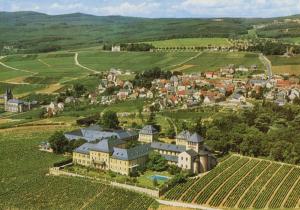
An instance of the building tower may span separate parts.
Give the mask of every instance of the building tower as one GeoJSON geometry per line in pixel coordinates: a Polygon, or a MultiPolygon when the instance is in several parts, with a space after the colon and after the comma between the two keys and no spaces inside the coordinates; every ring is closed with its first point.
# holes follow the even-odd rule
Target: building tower
{"type": "Polygon", "coordinates": [[[6,91],[4,97],[4,101],[5,111],[8,111],[8,101],[12,99],[13,99],[13,97],[12,90],[10,89],[6,89],[6,91]]]}

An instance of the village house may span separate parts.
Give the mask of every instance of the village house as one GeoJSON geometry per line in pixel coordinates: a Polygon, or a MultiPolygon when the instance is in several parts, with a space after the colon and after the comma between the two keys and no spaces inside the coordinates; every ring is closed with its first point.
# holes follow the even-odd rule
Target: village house
{"type": "Polygon", "coordinates": [[[121,50],[121,49],[120,45],[113,45],[111,49],[112,52],[120,52],[121,50]]]}
{"type": "Polygon", "coordinates": [[[53,102],[52,102],[46,107],[46,111],[49,117],[50,116],[54,116],[58,114],[58,113],[63,111],[64,109],[64,103],[60,102],[59,103],[53,102]]]}

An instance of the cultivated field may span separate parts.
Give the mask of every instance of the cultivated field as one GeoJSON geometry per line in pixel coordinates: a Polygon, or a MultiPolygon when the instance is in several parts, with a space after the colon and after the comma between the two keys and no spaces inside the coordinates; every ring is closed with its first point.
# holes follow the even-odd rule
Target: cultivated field
{"type": "Polygon", "coordinates": [[[115,188],[88,180],[76,178],[46,176],[48,169],[55,162],[64,159],[64,157],[39,151],[37,147],[39,143],[47,138],[53,131],[63,128],[60,126],[41,126],[43,127],[21,128],[4,130],[0,130],[0,175],[1,179],[0,190],[0,209],[111,209],[146,210],[154,200],[146,196],[136,193],[115,188]]]}
{"type": "MultiPolygon", "coordinates": [[[[181,71],[186,73],[208,71],[217,71],[221,67],[231,64],[249,66],[256,63],[261,69],[263,67],[258,58],[257,54],[247,53],[228,53],[206,52],[202,53],[190,52],[123,52],[117,53],[92,50],[90,51],[82,51],[78,53],[78,61],[81,66],[76,65],[75,58],[75,53],[57,53],[41,54],[19,55],[8,56],[0,60],[6,67],[0,64],[0,92],[3,92],[8,87],[12,88],[14,93],[20,96],[30,92],[51,93],[56,91],[66,84],[73,84],[79,81],[84,84],[93,89],[98,83],[97,77],[91,77],[88,75],[96,73],[92,71],[101,72],[106,71],[112,68],[120,69],[124,71],[141,72],[154,67],[159,67],[165,70],[181,71]]],[[[132,74],[127,76],[131,78],[135,75],[132,74]]]]}
{"type": "Polygon", "coordinates": [[[180,71],[182,71],[186,73],[190,73],[208,71],[218,71],[220,68],[230,64],[234,64],[237,66],[241,65],[248,66],[248,67],[254,64],[258,65],[258,66],[260,70],[264,69],[264,67],[260,61],[257,54],[252,53],[236,52],[228,53],[230,52],[204,52],[195,58],[187,62],[180,66],[176,67],[177,69],[181,67],[181,66],[185,67],[189,67],[188,68],[184,68],[180,71]]]}
{"type": "Polygon", "coordinates": [[[145,52],[102,52],[93,51],[89,52],[83,52],[79,54],[79,62],[83,65],[95,70],[100,71],[106,71],[111,68],[115,68],[120,69],[124,71],[128,70],[130,71],[141,72],[154,67],[159,67],[163,69],[169,66],[175,65],[180,63],[196,55],[196,53],[190,52],[157,52],[153,53],[145,52]]]}
{"type": "Polygon", "coordinates": [[[179,200],[183,202],[195,203],[215,207],[237,209],[245,209],[250,208],[259,209],[263,208],[276,209],[299,208],[300,196],[300,167],[259,159],[255,159],[236,155],[232,155],[223,161],[214,169],[204,176],[200,178],[190,180],[184,184],[180,184],[166,193],[165,198],[171,200],[179,200]]]}
{"type": "Polygon", "coordinates": [[[224,38],[185,38],[183,39],[174,39],[162,40],[158,41],[148,42],[157,48],[163,48],[182,47],[205,47],[210,45],[213,46],[230,46],[231,44],[228,39],[224,38]]]}
{"type": "Polygon", "coordinates": [[[297,55],[297,56],[286,58],[288,57],[276,56],[268,56],[269,59],[272,63],[272,68],[274,73],[281,74],[287,73],[291,74],[300,75],[300,55],[297,55]]]}

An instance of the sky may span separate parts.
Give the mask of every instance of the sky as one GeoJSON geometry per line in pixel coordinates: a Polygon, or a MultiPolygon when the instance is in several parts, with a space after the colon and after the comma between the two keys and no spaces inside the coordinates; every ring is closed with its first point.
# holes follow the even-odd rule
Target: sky
{"type": "Polygon", "coordinates": [[[269,17],[286,16],[296,14],[300,14],[300,0],[147,0],[143,1],[139,0],[0,0],[0,11],[35,11],[53,15],[60,14],[65,14],[78,12],[100,16],[115,15],[142,17],[156,18],[161,17],[175,17],[179,18],[188,17],[198,17],[202,18],[209,17],[269,17]]]}

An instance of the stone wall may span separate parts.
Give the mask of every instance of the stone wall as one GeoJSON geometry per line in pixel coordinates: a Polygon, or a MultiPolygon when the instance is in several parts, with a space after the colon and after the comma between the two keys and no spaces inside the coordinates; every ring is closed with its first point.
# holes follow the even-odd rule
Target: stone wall
{"type": "Polygon", "coordinates": [[[158,198],[159,196],[159,190],[153,190],[149,189],[136,186],[132,185],[124,184],[116,182],[111,182],[111,185],[114,186],[121,188],[123,188],[133,191],[141,193],[144,193],[150,196],[158,198]]]}
{"type": "Polygon", "coordinates": [[[116,187],[126,189],[132,191],[138,192],[140,193],[144,193],[152,197],[154,197],[159,198],[160,194],[160,191],[158,190],[154,190],[136,186],[134,185],[124,184],[116,182],[109,181],[107,180],[103,180],[98,178],[94,178],[87,176],[79,175],[79,174],[62,171],[59,167],[53,167],[49,169],[49,173],[50,175],[59,176],[63,175],[64,176],[68,176],[86,178],[96,180],[105,184],[107,184],[116,187]]]}

